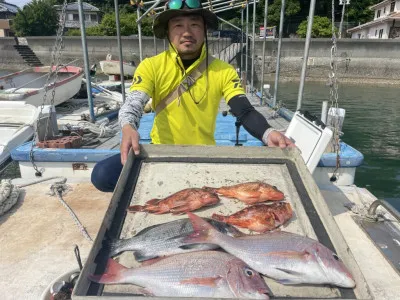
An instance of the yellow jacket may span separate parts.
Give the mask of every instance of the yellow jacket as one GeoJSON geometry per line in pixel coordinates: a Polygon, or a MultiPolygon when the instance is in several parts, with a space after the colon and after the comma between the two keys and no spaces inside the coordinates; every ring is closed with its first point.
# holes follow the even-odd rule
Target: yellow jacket
{"type": "MultiPolygon", "coordinates": [[[[235,70],[231,65],[218,59],[214,59],[196,82],[189,89],[178,98],[173,100],[170,104],[156,115],[151,133],[152,143],[157,144],[206,144],[211,145],[215,144],[214,135],[219,104],[223,96],[227,104],[234,96],[245,94],[235,70]]],[[[197,67],[206,56],[205,45],[199,58],[185,71],[180,58],[172,47],[156,56],[143,60],[135,71],[133,83],[130,89],[132,91],[136,90],[143,91],[151,97],[153,109],[172,91],[185,79],[185,74],[190,73],[193,68],[197,67]]]]}

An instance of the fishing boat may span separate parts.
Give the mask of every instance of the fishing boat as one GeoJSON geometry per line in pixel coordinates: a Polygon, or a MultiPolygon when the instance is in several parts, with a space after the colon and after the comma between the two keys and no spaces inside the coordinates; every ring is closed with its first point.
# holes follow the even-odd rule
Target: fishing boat
{"type": "MultiPolygon", "coordinates": [[[[107,249],[102,245],[110,238],[128,238],[144,228],[172,220],[176,216],[160,215],[126,214],[128,205],[141,205],[151,197],[158,197],[188,187],[232,184],[263,179],[283,190],[286,199],[293,207],[295,217],[285,230],[315,239],[336,252],[353,275],[356,284],[355,288],[340,288],[322,285],[284,285],[264,277],[276,297],[288,299],[396,299],[400,297],[399,255],[398,242],[400,238],[397,212],[384,201],[379,200],[366,189],[354,185],[355,169],[362,164],[363,155],[342,141],[335,153],[326,148],[313,158],[314,171],[298,149],[266,148],[248,133],[222,103],[217,119],[216,146],[151,145],[150,134],[154,113],[144,114],[139,127],[141,154],[136,156],[131,152],[113,193],[103,193],[96,190],[90,182],[91,171],[95,163],[105,158],[119,153],[120,133],[104,138],[96,137],[92,147],[73,149],[42,149],[26,143],[13,151],[12,156],[19,164],[22,178],[12,183],[25,189],[25,201],[11,211],[0,229],[0,241],[4,246],[3,256],[6,260],[2,272],[6,274],[14,273],[13,278],[5,279],[5,285],[17,299],[40,294],[42,299],[50,299],[56,290],[70,281],[75,281],[71,299],[83,300],[92,298],[113,299],[129,296],[142,299],[131,285],[106,286],[90,282],[88,275],[104,273],[107,261],[107,249]],[[66,187],[65,181],[52,182],[51,189],[59,200],[65,199],[62,206],[42,191],[47,182],[24,187],[30,181],[35,181],[38,173],[42,175],[42,181],[59,176],[69,179],[70,188],[66,187]],[[36,220],[28,229],[22,220],[36,220]],[[68,203],[71,207],[71,218],[64,210],[68,203]],[[15,278],[22,278],[14,288],[15,278]],[[19,247],[22,241],[28,247],[19,247]],[[79,224],[79,231],[74,225],[79,224]]],[[[286,132],[296,112],[278,111],[271,105],[257,105],[256,109],[265,116],[273,127],[286,132]]],[[[214,212],[231,213],[240,208],[240,203],[223,198],[221,205],[195,212],[203,218],[214,212]]],[[[316,133],[315,145],[322,147],[317,138],[323,135],[324,125],[302,113],[307,127],[316,133]]],[[[127,267],[139,266],[131,253],[123,253],[117,260],[127,267]]],[[[256,104],[263,100],[262,94],[247,93],[250,102],[256,104]]],[[[115,121],[100,119],[95,123],[118,127],[115,121]]],[[[79,119],[70,125],[79,126],[79,119]]],[[[307,62],[308,49],[303,61],[307,62]]],[[[229,0],[225,7],[231,8],[229,0]]],[[[155,11],[164,9],[161,5],[155,11]]]]}
{"type": "Polygon", "coordinates": [[[61,66],[58,71],[53,67],[51,74],[49,65],[42,67],[36,67],[27,69],[0,77],[0,101],[23,101],[27,104],[30,104],[38,107],[43,104],[43,99],[47,88],[48,94],[46,104],[51,104],[52,94],[54,90],[54,105],[59,105],[77,94],[81,87],[83,74],[83,69],[75,66],[61,66]]]}
{"type": "MultiPolygon", "coordinates": [[[[103,73],[109,75],[121,75],[120,68],[120,61],[118,60],[113,60],[111,55],[109,54],[108,54],[105,60],[100,61],[100,65],[103,73]]],[[[131,62],[125,62],[124,60],[123,65],[123,72],[125,77],[133,77],[133,75],[136,69],[136,67],[133,61],[131,62]]]]}
{"type": "Polygon", "coordinates": [[[39,114],[37,107],[34,106],[21,101],[0,101],[0,169],[9,160],[12,150],[30,139],[33,135],[34,131],[33,126],[39,114]]]}

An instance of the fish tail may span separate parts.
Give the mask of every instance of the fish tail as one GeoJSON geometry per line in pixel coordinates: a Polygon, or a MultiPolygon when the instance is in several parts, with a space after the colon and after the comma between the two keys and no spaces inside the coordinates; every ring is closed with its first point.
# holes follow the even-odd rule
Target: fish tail
{"type": "MultiPolygon", "coordinates": [[[[109,251],[109,257],[113,257],[124,251],[126,251],[126,247],[128,243],[132,244],[131,239],[113,239],[115,240],[110,240],[106,243],[106,247],[108,247],[109,251]]],[[[137,249],[130,249],[128,250],[134,251],[137,249]]]]}
{"type": "Polygon", "coordinates": [[[136,205],[132,206],[129,206],[127,210],[129,212],[141,212],[146,211],[146,206],[136,205]]]}
{"type": "Polygon", "coordinates": [[[226,222],[226,217],[222,215],[216,214],[214,213],[211,218],[214,220],[222,222],[226,222]]]}
{"type": "Polygon", "coordinates": [[[183,243],[187,244],[206,243],[212,243],[214,239],[214,235],[217,235],[218,233],[214,227],[200,217],[190,212],[186,213],[189,217],[192,224],[194,230],[192,234],[189,235],[183,239],[183,243]]]}
{"type": "Polygon", "coordinates": [[[109,284],[124,283],[124,272],[129,269],[112,259],[109,259],[107,263],[106,272],[102,274],[98,275],[88,275],[89,280],[90,280],[97,283],[105,284],[109,284]]]}

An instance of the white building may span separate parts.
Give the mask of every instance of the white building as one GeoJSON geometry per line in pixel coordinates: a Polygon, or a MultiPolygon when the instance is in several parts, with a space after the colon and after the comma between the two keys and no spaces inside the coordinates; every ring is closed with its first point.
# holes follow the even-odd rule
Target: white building
{"type": "MultiPolygon", "coordinates": [[[[88,27],[98,25],[101,19],[101,14],[100,10],[96,7],[88,3],[84,2],[82,4],[85,20],[85,26],[88,27]]],[[[79,6],[77,2],[67,4],[66,11],[66,17],[65,28],[69,29],[70,28],[80,28],[79,17],[79,6]]],[[[59,15],[61,14],[63,5],[54,5],[59,15]]]]}
{"type": "Polygon", "coordinates": [[[351,39],[379,39],[400,38],[400,0],[386,0],[381,2],[370,7],[371,10],[374,10],[374,20],[358,26],[347,30],[348,33],[351,33],[351,39]]]}

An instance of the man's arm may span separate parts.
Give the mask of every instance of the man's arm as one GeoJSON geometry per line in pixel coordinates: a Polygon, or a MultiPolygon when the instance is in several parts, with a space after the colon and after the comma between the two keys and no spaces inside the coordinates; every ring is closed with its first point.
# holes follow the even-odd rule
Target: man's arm
{"type": "Polygon", "coordinates": [[[232,114],[237,117],[242,124],[245,129],[252,135],[263,142],[267,146],[284,148],[288,146],[292,146],[294,145],[289,139],[279,132],[273,129],[268,123],[264,116],[255,109],[251,104],[245,95],[240,95],[232,97],[228,103],[231,109],[232,114]]]}
{"type": "Polygon", "coordinates": [[[120,147],[121,155],[121,163],[125,164],[128,156],[129,150],[132,147],[136,155],[138,155],[140,150],[139,145],[139,141],[140,137],[137,131],[139,126],[140,120],[142,116],[144,108],[147,102],[150,98],[145,92],[139,91],[134,90],[128,94],[126,99],[119,112],[119,124],[122,130],[122,139],[120,147]]]}

